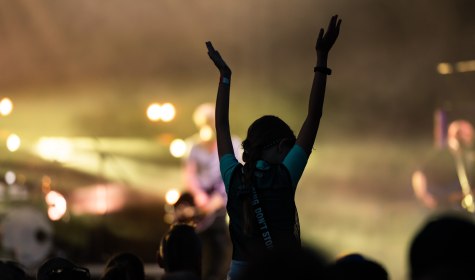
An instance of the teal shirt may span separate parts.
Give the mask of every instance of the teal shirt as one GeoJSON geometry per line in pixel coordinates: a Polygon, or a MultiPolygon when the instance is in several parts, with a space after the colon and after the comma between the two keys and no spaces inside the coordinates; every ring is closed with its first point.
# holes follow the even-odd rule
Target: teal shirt
{"type": "MultiPolygon", "coordinates": [[[[295,144],[284,159],[282,163],[287,169],[289,172],[294,189],[296,188],[299,181],[307,163],[309,155],[306,154],[306,153],[299,145],[295,144]]],[[[232,175],[235,169],[239,164],[234,154],[226,154],[221,157],[220,162],[220,167],[221,175],[225,184],[226,193],[228,193],[232,175]]],[[[263,160],[257,162],[257,168],[260,169],[265,170],[268,164],[263,160]]]]}
{"type": "MultiPolygon", "coordinates": [[[[300,146],[294,145],[280,164],[270,164],[260,159],[256,164],[256,176],[255,187],[259,195],[260,204],[275,248],[300,248],[300,227],[298,219],[298,213],[294,199],[296,188],[308,160],[308,156],[300,146]]],[[[220,158],[220,168],[228,198],[226,209],[230,218],[229,227],[230,235],[233,245],[233,251],[232,260],[237,261],[249,261],[258,252],[266,248],[260,232],[256,226],[250,232],[246,231],[244,223],[245,220],[242,199],[250,193],[244,189],[240,175],[242,166],[236,159],[233,154],[226,154],[220,158]]]]}

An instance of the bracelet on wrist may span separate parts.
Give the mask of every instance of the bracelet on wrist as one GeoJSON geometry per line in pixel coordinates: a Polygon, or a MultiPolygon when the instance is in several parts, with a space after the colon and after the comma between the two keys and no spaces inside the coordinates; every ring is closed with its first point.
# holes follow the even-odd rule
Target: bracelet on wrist
{"type": "Polygon", "coordinates": [[[228,85],[230,85],[230,78],[226,77],[220,77],[220,83],[228,85]]]}
{"type": "Polygon", "coordinates": [[[327,75],[331,75],[332,71],[331,69],[326,67],[317,66],[315,67],[314,68],[314,72],[319,72],[327,75]]]}

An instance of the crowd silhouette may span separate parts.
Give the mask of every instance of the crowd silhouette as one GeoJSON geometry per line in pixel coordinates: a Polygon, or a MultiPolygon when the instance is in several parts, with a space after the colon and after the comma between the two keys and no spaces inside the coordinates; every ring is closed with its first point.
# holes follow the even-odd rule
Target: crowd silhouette
{"type": "MultiPolygon", "coordinates": [[[[438,212],[425,220],[414,234],[408,248],[407,257],[408,270],[407,280],[422,280],[475,279],[474,255],[475,245],[475,221],[468,212],[438,212]]],[[[364,279],[387,280],[391,278],[384,264],[356,251],[332,260],[324,250],[311,246],[303,245],[298,248],[284,247],[275,248],[258,252],[240,272],[239,279],[274,279],[355,280],[364,279]]],[[[155,279],[145,274],[143,261],[131,252],[120,252],[110,257],[106,263],[103,273],[98,277],[94,278],[86,267],[79,265],[64,257],[53,257],[47,260],[37,269],[36,276],[28,275],[26,269],[19,262],[4,260],[0,262],[0,278],[7,280],[89,280],[93,279],[108,280],[140,280],[155,279]]],[[[179,223],[171,226],[161,240],[157,250],[157,264],[164,271],[159,279],[168,280],[202,280],[202,243],[193,225],[179,223]]]]}
{"type": "MultiPolygon", "coordinates": [[[[308,112],[297,137],[284,121],[275,116],[264,116],[258,119],[249,127],[246,139],[242,143],[244,165],[237,160],[231,137],[229,118],[229,100],[232,70],[210,42],[206,42],[209,56],[219,71],[220,76],[216,104],[216,132],[220,169],[227,198],[226,210],[229,217],[229,233],[233,248],[231,261],[224,269],[228,271],[227,279],[233,280],[248,279],[318,279],[329,280],[352,279],[374,279],[386,280],[391,278],[384,265],[360,252],[355,252],[333,259],[320,249],[302,244],[300,237],[300,226],[294,198],[298,183],[313,148],[322,115],[327,77],[331,72],[327,65],[329,53],[339,35],[341,20],[333,15],[326,30],[321,29],[316,44],[316,58],[315,74],[309,100],[308,112]]],[[[443,279],[475,279],[475,221],[467,212],[439,213],[425,221],[414,235],[408,251],[408,279],[416,280],[443,279]]],[[[177,220],[160,240],[156,255],[158,265],[164,272],[160,279],[198,280],[207,279],[203,266],[203,257],[210,248],[204,246],[195,226],[177,220]]],[[[13,261],[0,261],[0,279],[75,280],[92,280],[90,270],[63,257],[54,257],[45,261],[38,269],[35,277],[29,276],[22,265],[13,261]]],[[[147,280],[143,261],[132,252],[119,252],[108,259],[100,280],[147,280]]]]}

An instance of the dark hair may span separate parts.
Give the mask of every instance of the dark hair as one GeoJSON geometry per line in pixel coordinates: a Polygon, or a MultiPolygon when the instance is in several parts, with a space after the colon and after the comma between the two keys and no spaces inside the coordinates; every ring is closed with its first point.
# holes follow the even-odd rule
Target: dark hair
{"type": "Polygon", "coordinates": [[[449,212],[445,213],[438,213],[426,220],[422,227],[415,235],[410,245],[409,256],[410,275],[411,279],[420,279],[427,276],[438,277],[435,279],[443,279],[442,275],[445,275],[457,273],[457,277],[451,277],[446,279],[473,279],[475,275],[475,270],[473,266],[475,259],[473,253],[475,250],[475,223],[471,215],[460,212],[449,212]]]}
{"type": "Polygon", "coordinates": [[[243,141],[242,146],[244,151],[243,156],[243,161],[246,163],[244,167],[244,172],[246,185],[251,185],[254,171],[257,160],[261,159],[262,153],[264,150],[280,143],[280,141],[285,139],[288,140],[290,145],[294,144],[296,140],[296,137],[291,129],[283,120],[276,116],[270,115],[266,115],[261,117],[252,123],[248,130],[246,139],[243,141]]]}
{"type": "Polygon", "coordinates": [[[101,279],[137,279],[135,280],[145,279],[145,275],[143,261],[139,257],[134,254],[126,252],[122,252],[110,257],[106,265],[104,274],[101,279]]]}
{"type": "Polygon", "coordinates": [[[0,274],[4,280],[24,280],[28,279],[25,271],[21,264],[15,261],[7,260],[2,260],[4,261],[0,261],[0,274]]]}
{"type": "Polygon", "coordinates": [[[201,262],[202,246],[201,241],[195,230],[195,228],[187,224],[176,224],[171,226],[167,233],[163,236],[157,255],[157,260],[159,261],[159,265],[167,272],[188,271],[195,273],[197,276],[201,276],[201,262]]]}
{"type": "MultiPolygon", "coordinates": [[[[244,151],[242,157],[245,164],[243,168],[243,177],[244,189],[249,189],[253,183],[255,170],[257,161],[261,159],[263,151],[273,146],[278,144],[283,140],[287,140],[289,145],[293,145],[296,140],[294,133],[292,130],[283,120],[276,116],[270,115],[265,115],[254,121],[248,129],[247,136],[242,145],[244,151]]],[[[243,198],[243,212],[245,232],[250,232],[252,228],[251,219],[252,221],[251,215],[250,194],[243,198]]]]}
{"type": "Polygon", "coordinates": [[[248,266],[244,270],[242,279],[250,280],[275,279],[325,279],[325,268],[328,262],[325,252],[317,248],[313,248],[308,246],[304,246],[301,248],[275,248],[270,251],[258,252],[255,257],[251,259],[248,266]]]}
{"type": "Polygon", "coordinates": [[[78,266],[67,259],[60,257],[53,257],[44,262],[38,269],[37,274],[37,280],[61,280],[65,279],[70,280],[90,280],[90,274],[88,268],[78,266]]]}
{"type": "Polygon", "coordinates": [[[338,259],[332,264],[327,267],[327,279],[332,280],[362,279],[386,280],[390,278],[385,267],[380,263],[374,260],[368,258],[360,254],[356,253],[353,253],[342,257],[338,259]]]}

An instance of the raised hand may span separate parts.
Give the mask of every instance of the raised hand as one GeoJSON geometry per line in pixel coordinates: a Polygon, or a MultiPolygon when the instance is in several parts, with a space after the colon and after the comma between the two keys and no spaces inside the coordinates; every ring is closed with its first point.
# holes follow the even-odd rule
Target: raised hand
{"type": "Polygon", "coordinates": [[[329,25],[326,32],[325,33],[323,28],[320,29],[320,30],[316,44],[316,50],[318,55],[327,55],[330,50],[336,41],[338,37],[340,29],[341,21],[341,19],[338,19],[338,15],[336,15],[331,18],[329,25]]]}
{"type": "Polygon", "coordinates": [[[206,44],[208,50],[208,54],[211,59],[214,63],[218,69],[222,77],[226,77],[228,78],[231,76],[232,72],[231,70],[226,63],[222,58],[220,54],[217,50],[215,50],[211,42],[209,40],[206,44]]]}

